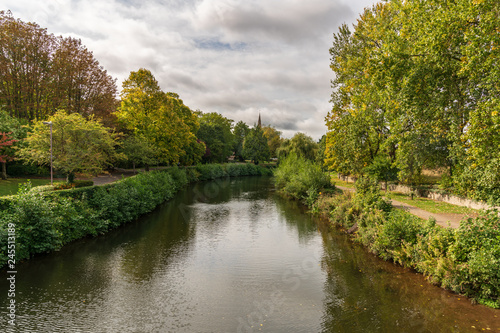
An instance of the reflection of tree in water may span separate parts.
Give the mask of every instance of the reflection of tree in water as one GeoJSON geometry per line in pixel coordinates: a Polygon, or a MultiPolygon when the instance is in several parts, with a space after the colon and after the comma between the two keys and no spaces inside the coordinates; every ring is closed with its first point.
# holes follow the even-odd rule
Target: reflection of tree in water
{"type": "Polygon", "coordinates": [[[324,289],[325,297],[324,302],[323,332],[463,332],[465,328],[469,329],[477,320],[485,322],[487,317],[491,323],[493,318],[491,310],[484,307],[475,307],[466,301],[458,305],[453,294],[431,285],[419,274],[384,261],[369,253],[361,246],[353,243],[349,237],[336,230],[323,231],[324,255],[322,259],[322,268],[327,274],[324,289]],[[470,318],[464,321],[464,316],[470,318]]]}
{"type": "Polygon", "coordinates": [[[290,200],[276,193],[274,200],[278,209],[280,218],[280,222],[285,222],[289,227],[297,229],[300,242],[307,242],[313,238],[317,233],[318,228],[317,225],[312,218],[311,214],[307,213],[307,208],[294,200],[290,200]]]}

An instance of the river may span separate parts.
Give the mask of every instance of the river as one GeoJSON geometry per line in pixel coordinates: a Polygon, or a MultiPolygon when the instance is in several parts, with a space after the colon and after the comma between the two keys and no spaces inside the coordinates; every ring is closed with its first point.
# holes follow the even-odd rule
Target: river
{"type": "MultiPolygon", "coordinates": [[[[160,206],[153,212],[103,236],[78,241],[68,245],[58,252],[39,256],[17,266],[16,287],[16,327],[7,324],[6,297],[1,298],[1,325],[13,332],[362,332],[469,332],[485,331],[500,332],[500,311],[470,304],[469,300],[431,285],[419,274],[380,260],[336,230],[328,231],[318,219],[311,216],[297,203],[283,198],[274,191],[271,179],[266,177],[248,177],[193,184],[178,193],[175,199],[160,206]]],[[[6,294],[9,287],[6,279],[1,279],[0,290],[6,294]]]]}

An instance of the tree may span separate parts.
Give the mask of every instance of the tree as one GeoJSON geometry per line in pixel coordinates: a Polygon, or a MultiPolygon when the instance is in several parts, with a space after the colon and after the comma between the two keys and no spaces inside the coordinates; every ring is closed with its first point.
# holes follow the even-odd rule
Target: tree
{"type": "Polygon", "coordinates": [[[282,133],[275,128],[271,126],[264,126],[262,127],[264,135],[267,139],[271,157],[276,158],[277,156],[277,149],[280,147],[283,140],[281,137],[282,133]]]}
{"type": "Polygon", "coordinates": [[[259,126],[254,126],[249,132],[244,141],[243,147],[243,151],[245,158],[250,160],[257,164],[261,161],[268,161],[270,158],[269,146],[268,145],[267,140],[261,127],[259,126]]]}
{"type": "Polygon", "coordinates": [[[192,131],[196,129],[197,125],[196,117],[187,106],[183,104],[182,100],[178,99],[178,95],[171,93],[165,93],[161,90],[157,81],[149,70],[142,68],[135,72],[131,72],[129,78],[123,82],[122,99],[120,108],[116,112],[117,119],[124,127],[135,135],[144,139],[157,148],[157,159],[162,162],[177,164],[186,153],[184,149],[187,145],[198,145],[195,135],[192,131]]]}
{"type": "Polygon", "coordinates": [[[111,123],[110,113],[116,109],[116,83],[99,64],[91,52],[82,45],[80,40],[69,37],[56,37],[34,23],[27,23],[13,18],[11,14],[0,11],[0,88],[0,100],[10,115],[28,120],[39,119],[44,119],[53,114],[55,109],[65,109],[69,112],[76,112],[86,116],[95,115],[111,123]]]}
{"type": "MultiPolygon", "coordinates": [[[[98,121],[91,118],[87,120],[79,114],[68,114],[62,110],[47,119],[52,122],[53,136],[53,166],[67,174],[70,183],[76,172],[95,175],[101,173],[114,161],[125,156],[116,152],[115,148],[117,144],[116,135],[111,133],[98,121]]],[[[50,165],[50,128],[41,121],[36,121],[26,139],[26,147],[21,148],[18,153],[19,157],[28,162],[43,165],[50,165]]]]}
{"type": "Polygon", "coordinates": [[[231,130],[233,120],[227,118],[215,112],[210,113],[201,113],[199,119],[200,123],[200,127],[197,134],[197,137],[206,144],[207,150],[207,154],[202,158],[206,162],[217,162],[221,163],[227,161],[228,157],[233,153],[235,138],[231,130]]]}
{"type": "Polygon", "coordinates": [[[234,151],[235,153],[236,158],[241,161],[244,161],[243,146],[244,141],[246,136],[247,136],[250,129],[249,128],[247,124],[242,121],[239,121],[234,127],[233,132],[235,139],[234,151]]]}
{"type": "Polygon", "coordinates": [[[298,132],[290,139],[285,139],[277,151],[278,156],[280,159],[285,157],[292,153],[293,153],[298,157],[302,157],[314,162],[318,148],[318,144],[310,137],[303,133],[298,132]]]}
{"type": "Polygon", "coordinates": [[[154,164],[157,162],[156,158],[157,152],[154,146],[146,139],[138,137],[134,135],[130,135],[123,140],[121,150],[128,160],[132,162],[133,168],[135,173],[136,162],[137,164],[150,165],[154,164]]]}
{"type": "Polygon", "coordinates": [[[3,156],[0,162],[2,165],[1,178],[6,180],[7,176],[7,162],[14,160],[15,152],[15,148],[22,145],[22,141],[26,136],[27,127],[23,127],[20,121],[17,119],[8,115],[6,111],[0,108],[0,133],[4,133],[4,135],[8,135],[9,139],[4,137],[5,142],[10,141],[12,142],[9,144],[3,144],[1,149],[3,156]]]}
{"type": "Polygon", "coordinates": [[[0,132],[0,163],[2,163],[2,169],[1,178],[5,180],[6,178],[7,180],[6,166],[6,162],[13,159],[13,157],[9,155],[5,154],[2,155],[3,150],[4,150],[8,147],[12,146],[17,140],[16,140],[9,136],[11,133],[0,132]]]}

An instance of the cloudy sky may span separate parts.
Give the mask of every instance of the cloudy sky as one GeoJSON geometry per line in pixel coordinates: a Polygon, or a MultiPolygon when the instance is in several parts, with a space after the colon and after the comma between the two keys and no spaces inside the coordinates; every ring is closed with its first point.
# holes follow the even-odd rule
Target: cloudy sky
{"type": "Polygon", "coordinates": [[[260,111],[264,124],[272,124],[288,138],[299,130],[318,140],[326,131],[324,119],[330,108],[329,100],[331,91],[330,80],[333,75],[329,67],[329,49],[333,41],[332,37],[342,23],[353,24],[364,8],[373,4],[375,0],[47,0],[5,0],[0,10],[11,10],[14,17],[26,21],[36,22],[50,33],[80,38],[104,68],[116,79],[120,91],[122,82],[131,72],[143,67],[152,71],[164,91],[176,92],[191,109],[220,113],[236,122],[242,120],[251,126],[256,122],[260,111]]]}

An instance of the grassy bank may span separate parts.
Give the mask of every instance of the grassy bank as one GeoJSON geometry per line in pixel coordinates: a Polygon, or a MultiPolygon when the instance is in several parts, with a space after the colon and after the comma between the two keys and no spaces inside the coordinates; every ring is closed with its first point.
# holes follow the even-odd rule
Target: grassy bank
{"type": "Polygon", "coordinates": [[[483,212],[479,217],[464,219],[458,229],[444,228],[437,226],[433,220],[424,221],[403,210],[394,209],[382,196],[377,183],[362,178],[356,184],[356,193],[347,193],[320,197],[313,206],[313,210],[328,217],[329,223],[333,226],[339,226],[352,233],[353,239],[363,244],[373,253],[386,260],[391,260],[406,267],[410,267],[427,276],[432,283],[469,297],[474,301],[495,308],[500,308],[500,221],[497,212],[483,212]]]}
{"type": "Polygon", "coordinates": [[[234,164],[220,165],[212,164],[183,169],[174,168],[167,170],[147,172],[103,186],[94,186],[65,190],[45,192],[27,185],[14,196],[0,198],[0,267],[6,265],[9,260],[21,261],[35,254],[53,251],[74,240],[87,236],[102,234],[153,210],[156,206],[173,197],[178,190],[190,182],[220,178],[253,175],[270,175],[271,170],[251,164],[234,164]],[[15,257],[12,253],[15,248],[15,257]]]}

